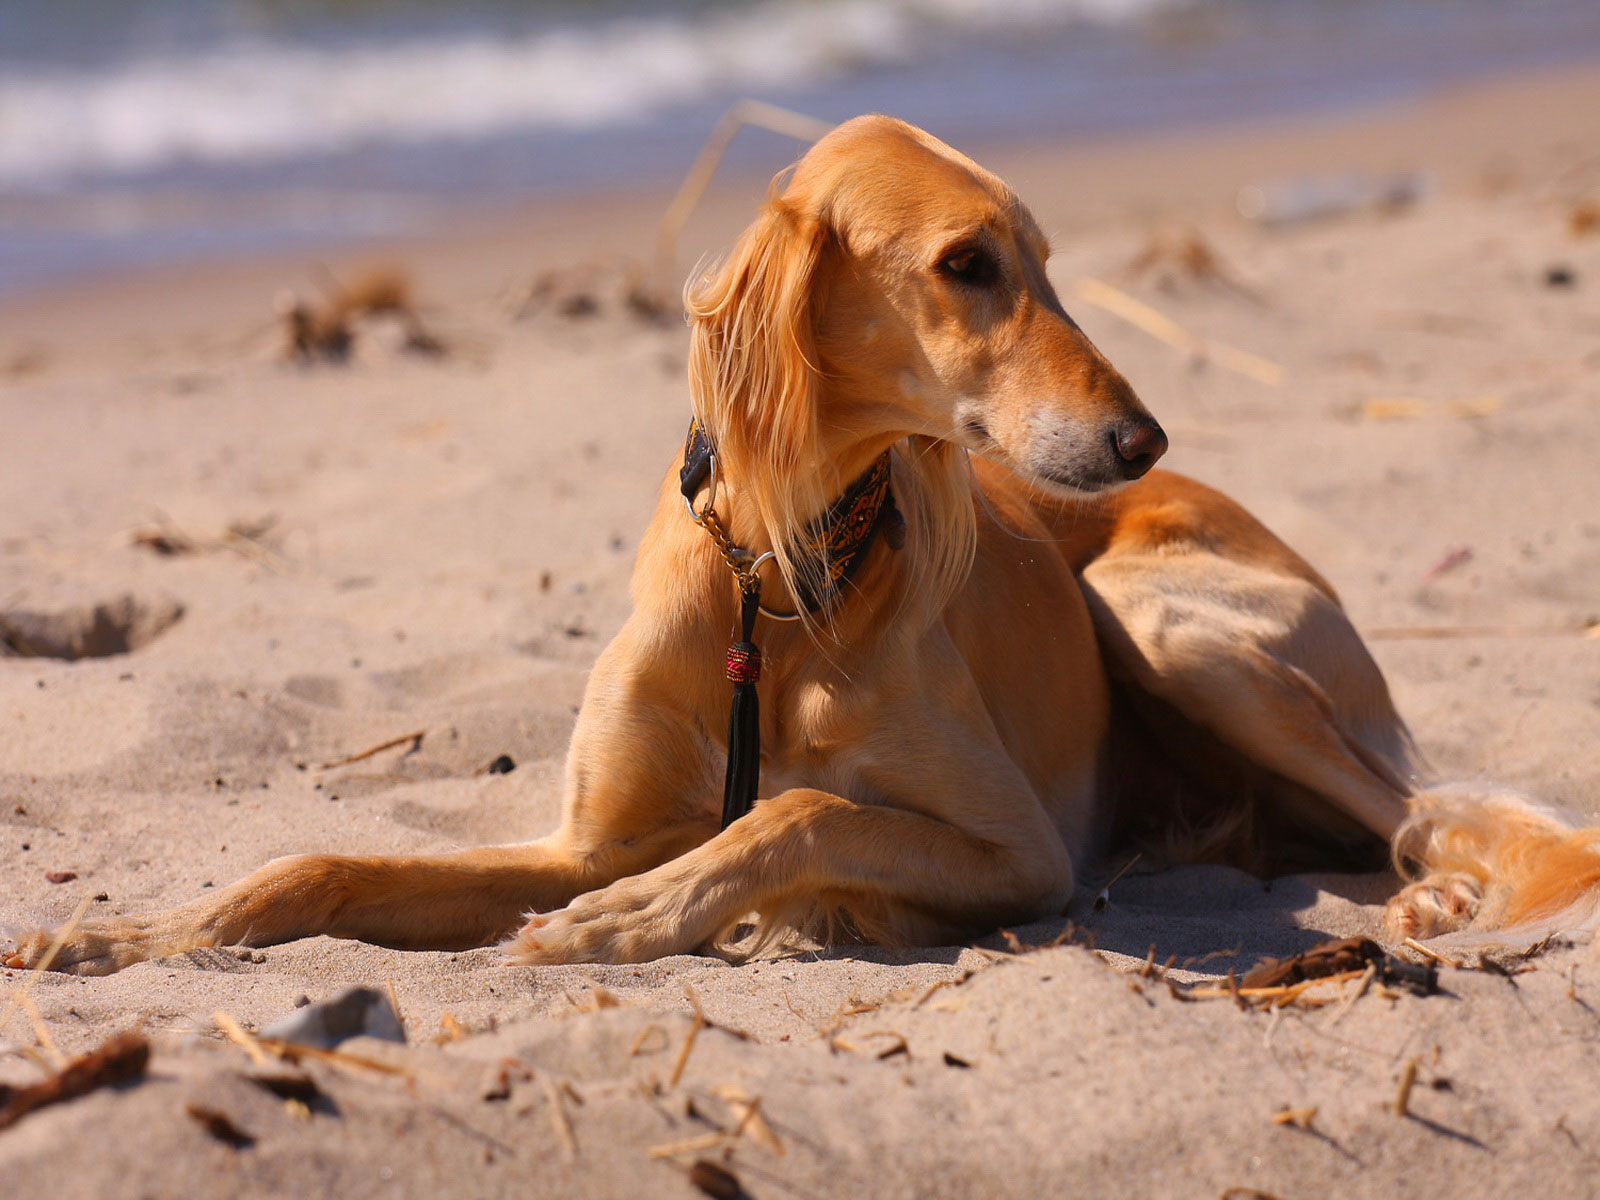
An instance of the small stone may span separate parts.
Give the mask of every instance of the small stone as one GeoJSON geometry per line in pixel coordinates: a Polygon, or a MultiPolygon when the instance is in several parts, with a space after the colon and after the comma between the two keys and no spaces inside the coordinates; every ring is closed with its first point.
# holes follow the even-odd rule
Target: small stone
{"type": "Polygon", "coordinates": [[[297,1012],[261,1029],[262,1035],[298,1044],[331,1049],[351,1037],[364,1036],[403,1044],[406,1040],[403,1027],[386,995],[374,987],[350,987],[328,1001],[303,1007],[297,1012]]]}
{"type": "Polygon", "coordinates": [[[492,760],[487,769],[487,773],[493,775],[508,774],[516,769],[516,765],[513,759],[507,754],[503,754],[492,760]]]}

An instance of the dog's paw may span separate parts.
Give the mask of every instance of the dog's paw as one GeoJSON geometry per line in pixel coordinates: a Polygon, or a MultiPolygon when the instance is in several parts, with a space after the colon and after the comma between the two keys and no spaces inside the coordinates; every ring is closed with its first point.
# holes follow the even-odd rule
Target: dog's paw
{"type": "Polygon", "coordinates": [[[567,963],[625,963],[642,962],[693,949],[698,940],[687,933],[681,912],[673,913],[660,895],[653,896],[635,880],[628,880],[579,897],[562,909],[532,916],[521,930],[503,946],[506,965],[551,965],[567,963]]]}
{"type": "Polygon", "coordinates": [[[1385,916],[1386,927],[1396,941],[1409,938],[1425,939],[1460,930],[1471,924],[1478,912],[1483,900],[1482,884],[1472,876],[1461,873],[1431,875],[1401,890],[1388,904],[1385,916]]]}
{"type": "MultiPolygon", "coordinates": [[[[54,956],[49,958],[47,969],[78,975],[108,975],[149,958],[149,932],[145,922],[135,916],[82,923],[73,929],[54,956]]],[[[20,936],[14,949],[3,958],[3,966],[15,969],[33,969],[45,960],[58,935],[57,931],[37,930],[20,936]]]]}

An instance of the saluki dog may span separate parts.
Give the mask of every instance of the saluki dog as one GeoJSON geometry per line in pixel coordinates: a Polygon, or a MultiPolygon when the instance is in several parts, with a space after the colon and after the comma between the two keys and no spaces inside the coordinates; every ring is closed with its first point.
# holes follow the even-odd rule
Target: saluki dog
{"type": "MultiPolygon", "coordinates": [[[[512,963],[635,962],[712,946],[742,928],[754,945],[790,933],[928,946],[1063,913],[1087,864],[1134,845],[1163,861],[1222,861],[1260,872],[1395,862],[1410,881],[1387,909],[1394,937],[1587,919],[1600,872],[1595,836],[1515,796],[1427,791],[1383,678],[1325,579],[1236,504],[1207,486],[1152,468],[1168,441],[1139,399],[1064,310],[1046,275],[1047,240],[1004,182],[918,128],[872,115],[840,125],[805,154],[721,266],[690,286],[690,386],[696,434],[714,468],[682,489],[675,461],[636,560],[632,614],[594,666],[570,748],[560,829],[539,841],[421,857],[295,856],[276,860],[232,886],[171,910],[86,922],[70,932],[53,967],[92,974],[204,945],[268,945],[321,933],[402,948],[461,948],[501,942],[512,963]],[[764,615],[738,645],[760,648],[758,802],[726,823],[717,804],[730,744],[728,677],[751,685],[727,651],[754,580],[764,615]],[[880,480],[864,551],[841,576],[818,520],[868,477],[880,480]]],[[[10,962],[37,963],[51,937],[26,936],[10,962]]]]}

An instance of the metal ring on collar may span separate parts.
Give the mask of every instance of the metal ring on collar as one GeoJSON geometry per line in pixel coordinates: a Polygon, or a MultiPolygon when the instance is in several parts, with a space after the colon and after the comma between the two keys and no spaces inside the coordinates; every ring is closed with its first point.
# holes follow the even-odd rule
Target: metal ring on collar
{"type": "MultiPolygon", "coordinates": [[[[769,609],[764,605],[758,605],[760,612],[770,619],[782,621],[797,621],[802,616],[798,610],[787,613],[779,612],[769,609]]],[[[769,550],[756,557],[745,569],[753,577],[763,564],[769,560],[775,560],[775,553],[769,550]]]]}

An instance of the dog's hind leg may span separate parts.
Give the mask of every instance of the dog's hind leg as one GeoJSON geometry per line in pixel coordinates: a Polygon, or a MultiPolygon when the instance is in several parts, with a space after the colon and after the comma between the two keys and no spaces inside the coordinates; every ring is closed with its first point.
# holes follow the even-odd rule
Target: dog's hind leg
{"type": "Polygon", "coordinates": [[[1259,765],[1299,785],[1390,842],[1395,865],[1411,882],[1390,903],[1385,920],[1394,937],[1430,937],[1466,929],[1505,931],[1523,941],[1600,924],[1600,828],[1580,829],[1559,814],[1516,794],[1484,788],[1420,788],[1415,777],[1413,746],[1378,669],[1326,582],[1239,506],[1208,488],[1177,476],[1156,473],[1120,498],[1105,546],[1080,572],[1105,657],[1126,681],[1259,765]]]}
{"type": "Polygon", "coordinates": [[[1105,554],[1082,571],[1083,585],[1106,657],[1133,687],[1161,701],[1256,764],[1308,790],[1373,833],[1391,841],[1395,866],[1412,881],[1389,904],[1385,919],[1392,936],[1426,938],[1466,929],[1525,930],[1530,941],[1550,932],[1593,926],[1600,915],[1600,829],[1580,830],[1522,796],[1489,790],[1419,789],[1412,770],[1413,750],[1377,667],[1325,584],[1257,554],[1236,559],[1200,544],[1198,537],[1105,554]]]}
{"type": "Polygon", "coordinates": [[[1333,597],[1312,581],[1268,566],[1238,561],[1202,547],[1167,546],[1159,552],[1107,555],[1087,566],[1081,577],[1102,647],[1120,676],[1258,765],[1308,790],[1373,834],[1388,840],[1407,816],[1411,744],[1376,665],[1333,597]]]}

